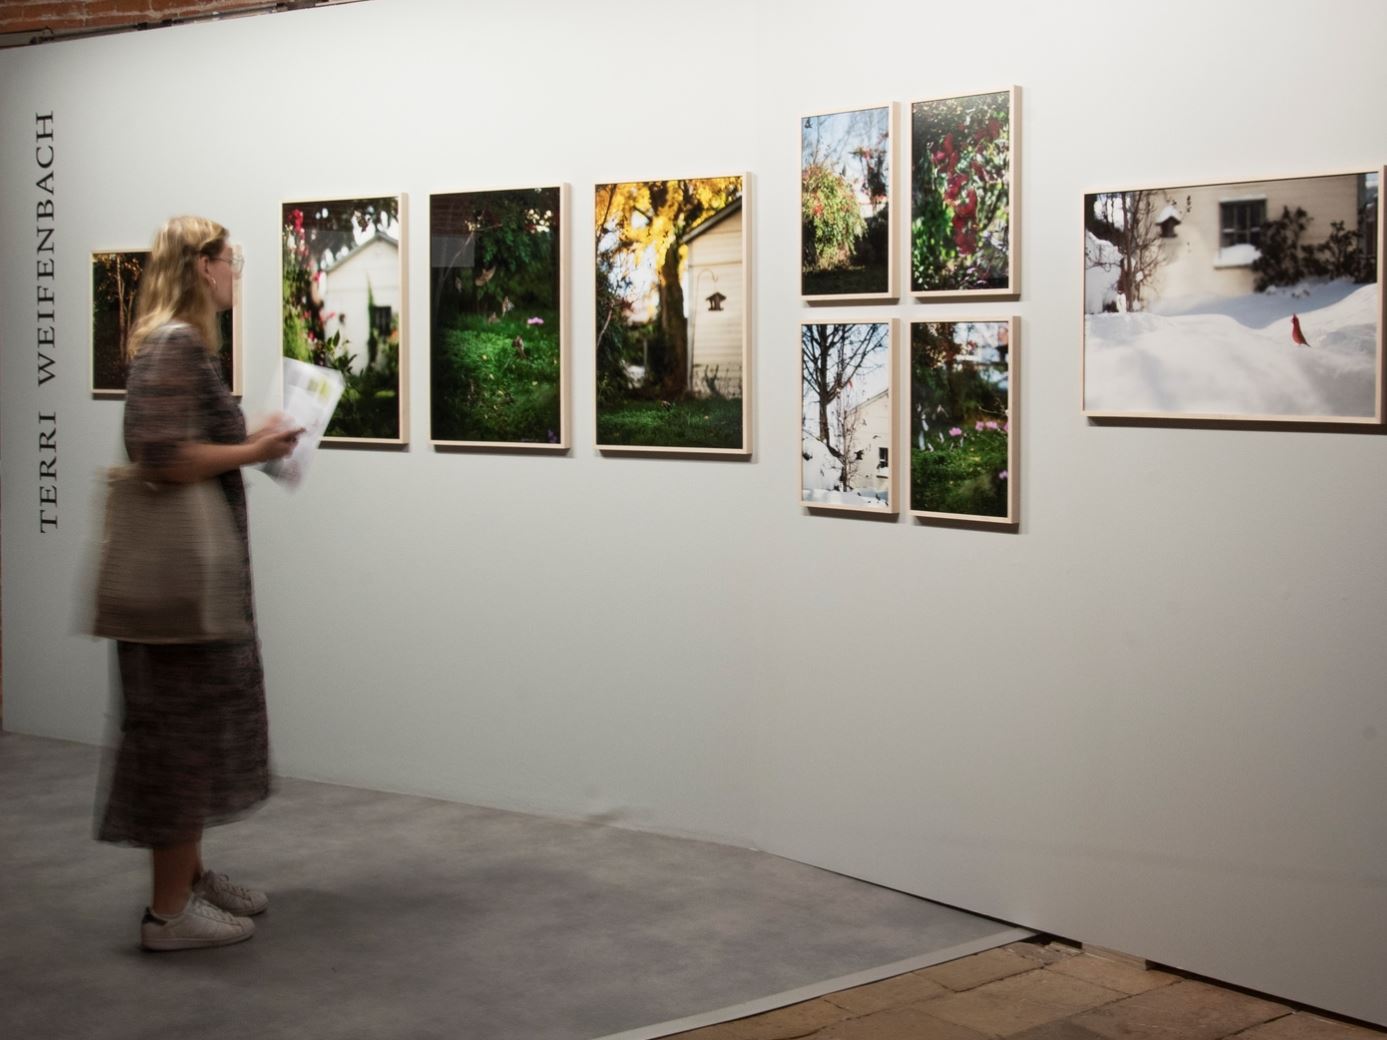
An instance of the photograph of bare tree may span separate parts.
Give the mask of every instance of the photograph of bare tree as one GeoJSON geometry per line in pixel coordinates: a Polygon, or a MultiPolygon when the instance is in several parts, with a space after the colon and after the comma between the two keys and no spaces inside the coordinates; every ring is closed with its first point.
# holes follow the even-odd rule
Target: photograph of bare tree
{"type": "Polygon", "coordinates": [[[807,322],[802,324],[801,503],[806,507],[896,513],[894,438],[897,412],[894,388],[896,323],[894,319],[880,322],[807,322]]]}
{"type": "Polygon", "coordinates": [[[1015,118],[1017,88],[1001,91],[921,101],[911,105],[911,292],[916,295],[1016,295],[1015,232],[1018,222],[1014,167],[1020,127],[1015,118]]]}
{"type": "Polygon", "coordinates": [[[565,447],[567,426],[563,334],[565,326],[561,238],[564,190],[556,186],[431,195],[430,203],[431,307],[431,439],[443,445],[557,449],[565,447]]]}
{"type": "Polygon", "coordinates": [[[1378,209],[1382,170],[1357,173],[1091,193],[1084,197],[1084,310],[1083,405],[1088,416],[1331,423],[1381,423],[1382,396],[1381,304],[1378,271],[1383,231],[1378,209]]]}
{"type": "Polygon", "coordinates": [[[917,516],[1008,523],[1015,522],[1013,411],[1014,323],[1010,320],[953,320],[934,322],[916,322],[911,324],[910,381],[911,512],[917,516]]]}
{"type": "MultiPolygon", "coordinates": [[[[140,279],[150,255],[148,250],[92,252],[92,287],[91,390],[96,397],[121,396],[125,393],[129,362],[128,339],[134,324],[140,279]]],[[[225,384],[233,395],[241,395],[239,346],[236,333],[238,328],[234,308],[219,315],[221,338],[219,365],[225,384]]]]}
{"type": "Polygon", "coordinates": [[[407,438],[406,408],[407,356],[403,324],[406,299],[403,256],[403,195],[291,202],[282,205],[282,344],[285,357],[337,370],[344,376],[345,390],[323,440],[403,443],[407,438]]]}
{"type": "Polygon", "coordinates": [[[598,449],[746,454],[750,449],[747,388],[749,343],[745,177],[733,176],[597,184],[595,191],[596,428],[598,449]]]}
{"type": "Polygon", "coordinates": [[[892,298],[896,292],[892,189],[896,105],[803,116],[801,124],[801,295],[808,301],[892,298]]]}

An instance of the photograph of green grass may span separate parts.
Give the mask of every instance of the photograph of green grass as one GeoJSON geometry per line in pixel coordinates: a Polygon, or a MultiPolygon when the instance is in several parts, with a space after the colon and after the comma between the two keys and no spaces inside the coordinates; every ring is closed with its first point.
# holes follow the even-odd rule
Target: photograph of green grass
{"type": "Polygon", "coordinates": [[[746,178],[737,176],[598,184],[595,189],[596,309],[596,424],[598,449],[733,454],[749,453],[749,421],[745,382],[748,370],[747,240],[743,230],[746,178]]]}
{"type": "Polygon", "coordinates": [[[1018,221],[1014,166],[1018,149],[1019,126],[1014,116],[1019,88],[1001,91],[920,101],[911,105],[911,209],[910,218],[911,292],[916,295],[974,295],[1013,296],[1017,294],[1015,229],[1018,221]]]}
{"type": "Polygon", "coordinates": [[[401,444],[407,440],[407,348],[404,324],[406,295],[403,256],[404,195],[291,202],[282,205],[282,348],[284,356],[341,372],[346,386],[323,441],[401,444]]]}
{"type": "Polygon", "coordinates": [[[435,194],[430,200],[431,274],[431,439],[437,445],[561,449],[567,447],[566,368],[562,226],[566,191],[560,186],[435,194]]]}
{"type": "MultiPolygon", "coordinates": [[[[98,397],[117,397],[125,394],[129,366],[128,339],[134,324],[140,278],[150,255],[147,250],[92,252],[92,321],[91,392],[98,397]]],[[[221,337],[219,364],[224,382],[232,394],[240,396],[240,359],[235,308],[219,314],[221,337]]]]}
{"type": "Polygon", "coordinates": [[[801,119],[801,295],[808,301],[892,298],[896,293],[892,190],[896,105],[807,116],[801,119]]]}
{"type": "Polygon", "coordinates": [[[1013,406],[1015,342],[1013,320],[963,320],[911,323],[910,380],[911,513],[919,516],[1015,524],[1013,406]]]}

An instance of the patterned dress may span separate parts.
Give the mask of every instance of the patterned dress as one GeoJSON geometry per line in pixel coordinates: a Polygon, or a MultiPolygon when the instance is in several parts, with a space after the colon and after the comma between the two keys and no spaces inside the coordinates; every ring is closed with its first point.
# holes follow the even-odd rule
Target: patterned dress
{"type": "MultiPolygon", "coordinates": [[[[110,773],[105,809],[97,829],[98,840],[158,848],[198,839],[204,827],[228,821],[253,809],[270,794],[267,713],[259,648],[254,629],[245,490],[239,469],[217,477],[226,495],[243,545],[245,608],[252,623],[252,637],[246,641],[169,645],[117,642],[123,709],[121,740],[110,773]]],[[[172,460],[181,441],[239,443],[247,435],[243,415],[225,386],[216,361],[193,326],[175,322],[154,332],[136,357],[129,372],[124,420],[125,447],[131,459],[159,466],[172,460]]]]}

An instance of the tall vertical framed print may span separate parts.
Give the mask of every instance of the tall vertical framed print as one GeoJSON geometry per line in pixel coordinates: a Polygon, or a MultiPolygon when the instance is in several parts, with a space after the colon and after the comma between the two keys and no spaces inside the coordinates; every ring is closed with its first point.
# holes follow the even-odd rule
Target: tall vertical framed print
{"type": "Polygon", "coordinates": [[[1019,294],[1019,162],[1020,152],[1019,87],[1002,90],[917,101],[910,106],[910,292],[920,298],[955,296],[1016,298],[1019,294]]]}
{"type": "Polygon", "coordinates": [[[404,194],[285,202],[281,209],[282,351],[285,357],[339,370],[346,386],[322,443],[403,444],[408,441],[408,341],[405,228],[407,203],[404,194]]]}
{"type": "Polygon", "coordinates": [[[895,143],[897,136],[898,105],[892,103],[873,107],[803,116],[800,121],[801,172],[801,297],[806,302],[887,300],[897,298],[895,210],[895,143]]]}
{"type": "Polygon", "coordinates": [[[898,396],[896,392],[897,320],[802,322],[800,504],[808,508],[883,514],[898,514],[895,441],[898,424],[898,396]]]}
{"type": "Polygon", "coordinates": [[[748,175],[666,179],[596,184],[594,197],[595,291],[595,424],[598,450],[618,452],[655,452],[706,455],[747,455],[750,451],[750,332],[748,175]]]}
{"type": "Polygon", "coordinates": [[[910,456],[910,513],[917,517],[1001,524],[1016,524],[1017,322],[1012,317],[911,322],[909,363],[910,405],[907,433],[910,456]]]}
{"type": "Polygon", "coordinates": [[[566,185],[433,194],[430,198],[430,438],[437,446],[562,450],[568,448],[568,378],[565,252],[567,209],[566,185]]]}

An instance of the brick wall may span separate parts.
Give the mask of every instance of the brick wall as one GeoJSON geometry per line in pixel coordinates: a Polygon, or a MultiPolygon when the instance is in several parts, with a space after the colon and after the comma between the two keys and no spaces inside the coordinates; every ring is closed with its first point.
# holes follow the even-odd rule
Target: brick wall
{"type": "Polygon", "coordinates": [[[29,34],[38,39],[157,26],[180,21],[203,19],[222,14],[231,15],[315,6],[351,0],[88,0],[81,2],[74,0],[5,0],[0,6],[0,36],[18,35],[20,39],[8,39],[8,43],[24,43],[23,34],[29,34]]]}

